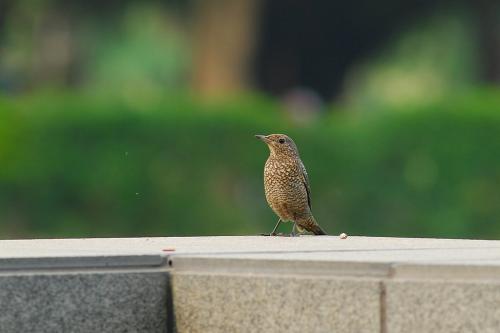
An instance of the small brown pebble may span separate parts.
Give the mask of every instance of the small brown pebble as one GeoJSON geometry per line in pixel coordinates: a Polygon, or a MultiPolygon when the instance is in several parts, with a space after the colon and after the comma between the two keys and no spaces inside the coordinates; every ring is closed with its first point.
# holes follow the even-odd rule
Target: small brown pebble
{"type": "Polygon", "coordinates": [[[342,239],[346,239],[347,238],[347,234],[346,233],[342,233],[338,236],[342,239]]]}
{"type": "Polygon", "coordinates": [[[165,248],[163,249],[162,250],[162,251],[167,252],[171,252],[175,251],[175,248],[165,248]]]}

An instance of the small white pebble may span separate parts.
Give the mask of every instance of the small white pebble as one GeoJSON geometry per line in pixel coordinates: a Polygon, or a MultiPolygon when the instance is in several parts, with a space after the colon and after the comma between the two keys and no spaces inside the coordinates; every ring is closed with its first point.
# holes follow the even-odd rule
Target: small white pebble
{"type": "Polygon", "coordinates": [[[339,235],[340,239],[346,239],[347,238],[347,234],[346,233],[342,233],[339,235]]]}

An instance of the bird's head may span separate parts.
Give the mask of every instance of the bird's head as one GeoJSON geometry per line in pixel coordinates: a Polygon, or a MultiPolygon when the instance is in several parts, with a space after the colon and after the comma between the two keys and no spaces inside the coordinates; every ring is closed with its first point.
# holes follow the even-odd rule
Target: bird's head
{"type": "Polygon", "coordinates": [[[279,156],[280,155],[287,155],[298,156],[298,151],[297,147],[292,139],[286,135],[282,134],[271,134],[269,135],[255,135],[255,137],[267,144],[270,150],[271,155],[279,156]]]}

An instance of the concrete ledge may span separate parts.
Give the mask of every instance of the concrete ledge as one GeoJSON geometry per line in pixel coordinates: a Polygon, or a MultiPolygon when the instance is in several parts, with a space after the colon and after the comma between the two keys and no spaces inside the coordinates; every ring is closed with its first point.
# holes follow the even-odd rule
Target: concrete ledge
{"type": "Polygon", "coordinates": [[[497,332],[500,322],[500,241],[349,237],[345,241],[333,236],[277,237],[256,237],[194,237],[178,238],[29,240],[0,241],[0,332],[52,332],[56,331],[95,332],[131,331],[136,332],[263,332],[470,332],[497,332]]]}
{"type": "Polygon", "coordinates": [[[147,240],[74,239],[76,240],[34,240],[0,241],[0,332],[167,332],[169,321],[168,307],[170,294],[168,268],[165,257],[160,249],[154,251],[135,246],[147,240]]]}

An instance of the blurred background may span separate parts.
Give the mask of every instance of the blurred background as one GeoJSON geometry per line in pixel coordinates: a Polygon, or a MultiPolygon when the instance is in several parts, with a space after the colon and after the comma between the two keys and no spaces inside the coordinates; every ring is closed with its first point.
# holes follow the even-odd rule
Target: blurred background
{"type": "MultiPolygon", "coordinates": [[[[286,133],[296,140],[311,180],[313,210],[319,223],[331,234],[428,237],[500,238],[500,1],[392,0],[369,1],[229,0],[85,0],[0,0],[0,238],[134,236],[236,235],[270,232],[277,219],[264,199],[262,173],[268,150],[253,134],[286,133]]],[[[283,225],[281,231],[289,233],[292,225],[283,225]]]]}

